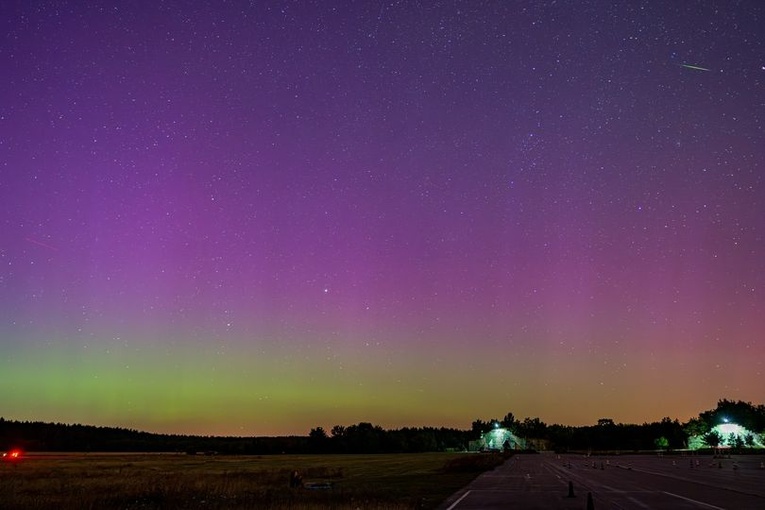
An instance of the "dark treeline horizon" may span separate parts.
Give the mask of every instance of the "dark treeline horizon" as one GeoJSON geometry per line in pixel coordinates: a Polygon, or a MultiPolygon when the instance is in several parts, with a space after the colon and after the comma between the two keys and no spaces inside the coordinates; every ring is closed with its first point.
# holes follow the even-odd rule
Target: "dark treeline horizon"
{"type": "Polygon", "coordinates": [[[528,440],[529,448],[562,451],[686,449],[690,435],[704,437],[709,447],[719,444],[711,428],[724,422],[736,423],[756,434],[765,434],[765,405],[722,399],[715,409],[701,412],[699,416],[684,423],[668,417],[654,423],[632,424],[615,423],[609,418],[598,419],[597,424],[584,426],[548,425],[538,418],[516,419],[512,413],[507,413],[503,419],[475,420],[469,430],[441,427],[408,427],[388,430],[365,421],[351,426],[336,425],[328,432],[321,427],[312,428],[307,436],[237,437],[161,434],[116,427],[7,420],[0,416],[0,450],[19,448],[29,451],[74,452],[170,452],[236,454],[327,453],[407,453],[467,450],[470,442],[479,439],[482,433],[499,426],[511,430],[514,434],[528,440]]]}

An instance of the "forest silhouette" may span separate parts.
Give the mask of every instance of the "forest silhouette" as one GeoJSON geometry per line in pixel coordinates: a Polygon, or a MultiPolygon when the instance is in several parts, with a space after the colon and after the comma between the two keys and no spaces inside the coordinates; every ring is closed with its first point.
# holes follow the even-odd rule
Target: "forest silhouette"
{"type": "Polygon", "coordinates": [[[638,424],[615,423],[609,418],[599,419],[596,424],[585,426],[549,425],[537,418],[516,419],[512,413],[507,413],[503,419],[475,420],[469,430],[441,427],[407,427],[390,430],[365,422],[348,426],[336,425],[328,432],[321,427],[312,428],[306,436],[244,437],[201,436],[151,433],[132,429],[86,425],[7,420],[0,417],[0,451],[20,448],[26,451],[65,452],[179,452],[191,454],[242,454],[255,455],[291,453],[406,453],[467,450],[471,442],[479,439],[481,435],[495,427],[503,427],[528,440],[527,444],[535,448],[559,451],[589,451],[622,450],[626,451],[683,449],[687,447],[689,436],[710,437],[710,447],[717,446],[710,434],[714,426],[724,421],[736,423],[757,434],[765,434],[765,405],[722,399],[714,409],[701,412],[698,416],[684,423],[666,417],[657,422],[638,424]]]}

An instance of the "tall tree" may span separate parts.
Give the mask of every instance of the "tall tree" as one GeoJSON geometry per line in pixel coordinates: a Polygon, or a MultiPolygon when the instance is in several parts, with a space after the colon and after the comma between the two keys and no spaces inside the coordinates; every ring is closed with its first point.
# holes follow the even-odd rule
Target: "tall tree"
{"type": "Polygon", "coordinates": [[[513,432],[517,431],[518,422],[512,412],[508,412],[500,422],[501,426],[513,432]]]}
{"type": "Polygon", "coordinates": [[[703,439],[706,444],[711,447],[715,448],[721,445],[723,438],[717,431],[711,431],[705,435],[703,439]]]}

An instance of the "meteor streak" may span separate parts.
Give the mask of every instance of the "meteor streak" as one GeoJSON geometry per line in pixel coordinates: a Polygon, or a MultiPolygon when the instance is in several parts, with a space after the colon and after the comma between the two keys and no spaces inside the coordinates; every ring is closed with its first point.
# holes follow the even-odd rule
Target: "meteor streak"
{"type": "Polygon", "coordinates": [[[25,237],[24,240],[31,243],[41,246],[54,251],[59,251],[56,247],[46,243],[33,238],[27,237],[25,237]]]}
{"type": "Polygon", "coordinates": [[[698,66],[687,64],[679,64],[683,67],[690,69],[702,71],[710,71],[710,69],[698,66]]]}

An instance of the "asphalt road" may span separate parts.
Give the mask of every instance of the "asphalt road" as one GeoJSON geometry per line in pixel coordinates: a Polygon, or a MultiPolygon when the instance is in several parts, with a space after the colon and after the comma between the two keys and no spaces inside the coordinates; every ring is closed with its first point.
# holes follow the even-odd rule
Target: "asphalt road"
{"type": "Polygon", "coordinates": [[[734,456],[720,459],[709,456],[679,456],[629,455],[610,457],[543,454],[515,455],[499,468],[480,476],[470,484],[450,497],[440,508],[441,510],[498,509],[527,509],[531,510],[568,509],[587,510],[589,493],[592,499],[592,508],[615,510],[765,510],[765,456],[734,456]],[[569,482],[573,490],[573,497],[569,497],[569,482]]]}

